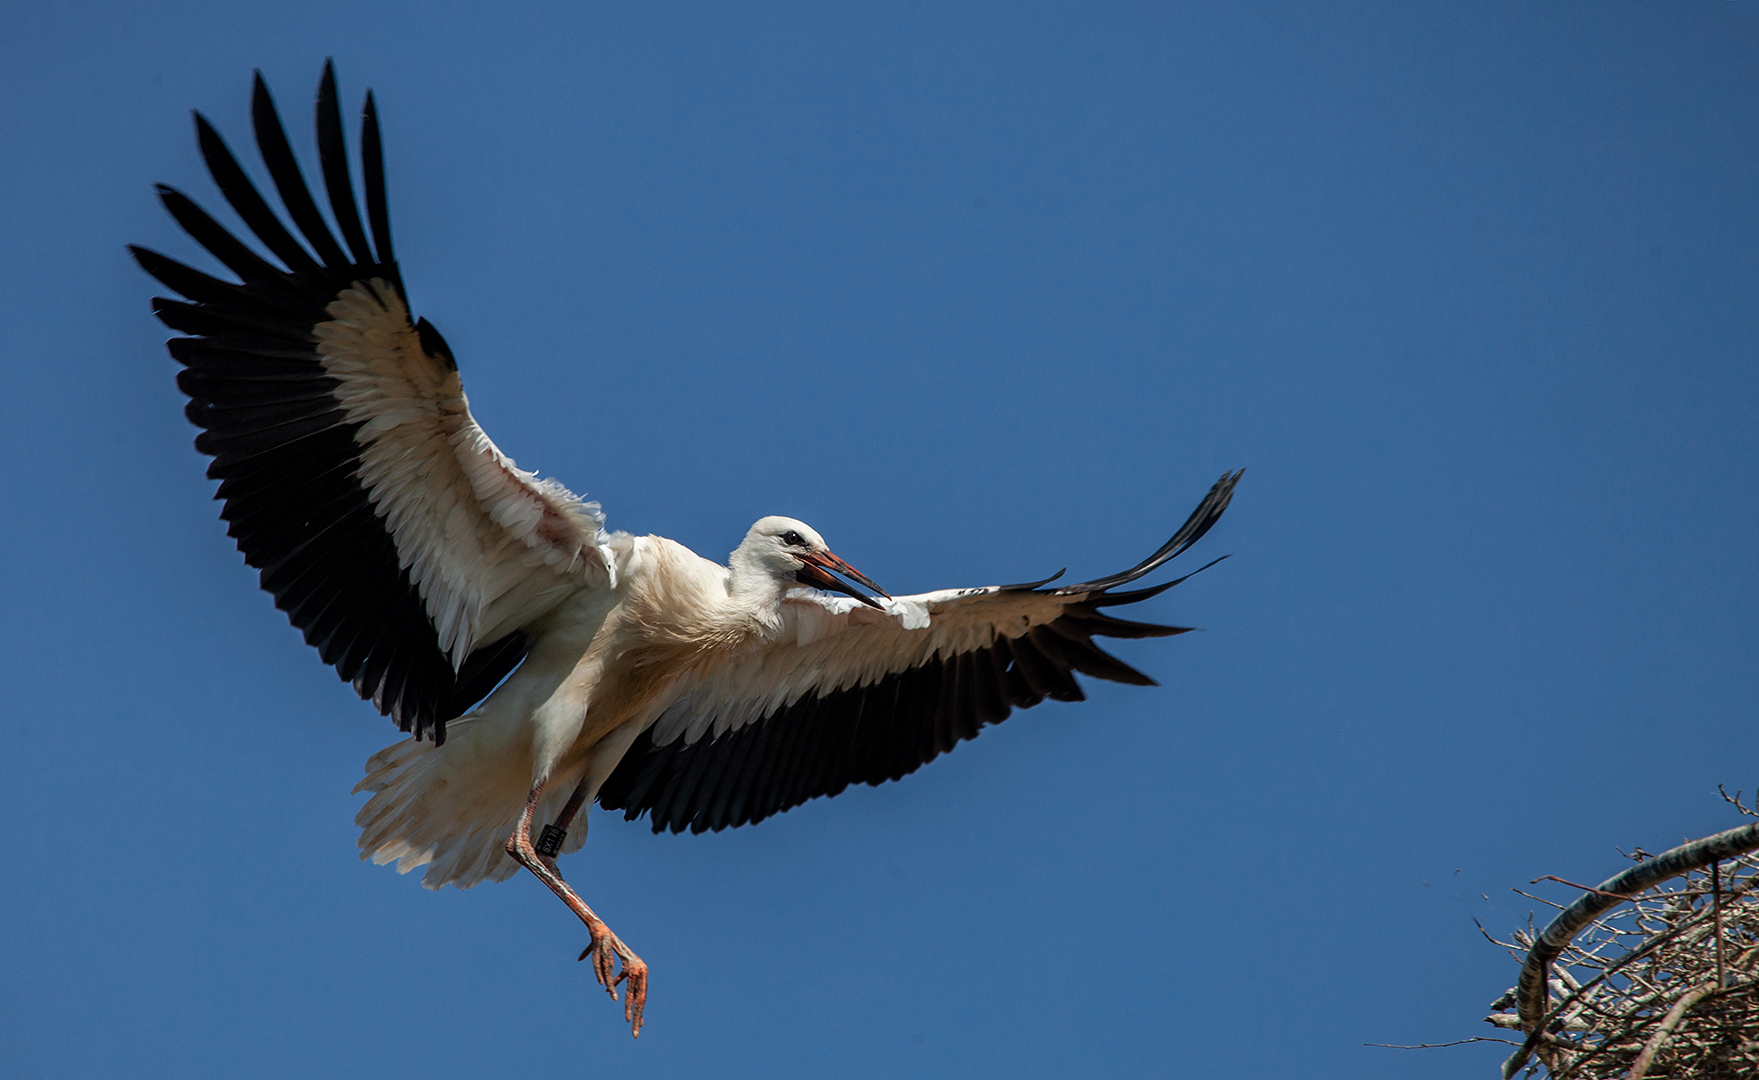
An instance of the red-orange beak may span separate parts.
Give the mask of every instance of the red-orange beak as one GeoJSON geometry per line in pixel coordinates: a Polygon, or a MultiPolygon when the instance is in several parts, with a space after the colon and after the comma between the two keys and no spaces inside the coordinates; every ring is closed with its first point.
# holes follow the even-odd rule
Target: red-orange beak
{"type": "Polygon", "coordinates": [[[888,593],[843,560],[828,551],[820,553],[808,553],[794,556],[805,564],[796,575],[796,580],[814,587],[844,593],[871,607],[884,610],[875,600],[834,577],[827,571],[834,571],[845,576],[890,599],[888,593]]]}

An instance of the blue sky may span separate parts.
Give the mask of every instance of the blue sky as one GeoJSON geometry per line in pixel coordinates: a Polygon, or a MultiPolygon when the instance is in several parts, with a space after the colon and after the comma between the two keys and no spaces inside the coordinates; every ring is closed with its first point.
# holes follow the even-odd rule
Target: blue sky
{"type": "Polygon", "coordinates": [[[1401,1052],[1363,1047],[1495,1034],[1478,1020],[1516,972],[1472,922],[1506,933],[1535,906],[1508,891],[1543,873],[1597,881],[1621,867],[1615,846],[1658,849],[1732,824],[1715,785],[1754,789],[1759,346],[1759,6],[1749,1],[1527,3],[835,6],[281,4],[38,5],[9,14],[0,46],[0,318],[9,333],[1,474],[6,700],[0,814],[16,849],[0,882],[0,1055],[25,1076],[651,1076],[1486,1075],[1506,1047],[1401,1052]],[[797,515],[893,592],[1118,570],[1155,548],[1224,469],[1249,468],[1231,511],[1195,555],[1234,554],[1145,613],[1206,632],[1118,646],[1160,689],[1091,685],[1089,702],[1024,712],[898,784],[853,791],[723,835],[660,837],[605,813],[564,871],[654,970],[647,1029],[635,1043],[575,957],[583,932],[533,880],[434,894],[353,854],[361,761],[397,735],[305,649],[225,538],[128,241],[195,257],[150,193],[169,181],[213,206],[186,112],[199,107],[242,149],[251,69],[263,69],[303,151],[322,59],[334,55],[347,101],[375,87],[384,120],[393,223],[413,306],[446,333],[482,423],[516,459],[602,501],[613,525],[723,555],[762,514],[797,515]]]}

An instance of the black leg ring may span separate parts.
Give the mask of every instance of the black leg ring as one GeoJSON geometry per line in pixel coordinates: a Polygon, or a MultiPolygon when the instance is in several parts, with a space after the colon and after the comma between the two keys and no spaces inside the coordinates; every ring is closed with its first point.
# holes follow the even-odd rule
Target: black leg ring
{"type": "Polygon", "coordinates": [[[538,854],[550,858],[555,858],[560,854],[566,835],[566,830],[553,824],[547,824],[541,832],[540,837],[534,847],[538,854]]]}

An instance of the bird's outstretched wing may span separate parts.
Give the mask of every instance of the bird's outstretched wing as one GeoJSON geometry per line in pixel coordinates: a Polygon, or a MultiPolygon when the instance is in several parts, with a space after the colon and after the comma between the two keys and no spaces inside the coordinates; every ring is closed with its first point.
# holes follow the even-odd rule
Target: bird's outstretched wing
{"type": "Polygon", "coordinates": [[[412,321],[392,250],[376,107],[369,92],[361,121],[366,228],[354,200],[332,67],[326,64],[317,99],[316,128],[323,185],[343,242],[338,244],[309,192],[261,75],[254,85],[253,125],[268,174],[303,242],[281,222],[209,123],[196,114],[198,144],[221,194],[280,266],[259,255],[177,190],[160,186],[161,201],[183,228],[241,280],[222,281],[150,250],[130,248],[143,268],[186,300],[154,299],[154,311],[167,326],[188,336],[170,339],[190,420],[203,430],[195,446],[209,456],[229,531],[277,605],[338,674],[405,730],[443,740],[446,723],[487,694],[528,652],[526,626],[576,590],[606,585],[615,569],[598,506],[514,466],[472,419],[451,351],[427,320],[412,321]]]}
{"type": "Polygon", "coordinates": [[[1153,680],[1104,652],[1092,640],[1097,636],[1128,638],[1168,636],[1189,630],[1113,618],[1104,608],[1144,601],[1190,577],[1131,592],[1108,591],[1142,577],[1198,541],[1224,512],[1240,473],[1225,474],[1169,542],[1137,567],[1102,579],[1051,589],[1047,582],[946,591],[894,599],[880,612],[845,598],[805,595],[784,604],[788,631],[768,646],[719,663],[681,686],[676,698],[634,742],[598,792],[598,803],[634,819],[647,812],[654,831],[700,832],[755,822],[816,797],[836,795],[854,781],[875,785],[900,778],[1011,713],[1046,700],[1083,700],[1073,673],[1138,685],[1153,685],[1153,680]]]}

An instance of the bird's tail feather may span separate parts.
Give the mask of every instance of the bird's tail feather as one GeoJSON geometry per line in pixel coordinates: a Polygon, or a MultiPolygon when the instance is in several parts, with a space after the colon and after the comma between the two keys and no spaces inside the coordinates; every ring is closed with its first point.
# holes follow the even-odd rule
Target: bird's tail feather
{"type": "MultiPolygon", "coordinates": [[[[356,817],[361,857],[382,865],[395,860],[399,874],[427,865],[422,884],[433,890],[448,884],[465,889],[487,880],[505,881],[519,870],[503,847],[515,827],[531,781],[529,751],[494,737],[491,725],[478,726],[474,715],[450,721],[444,745],[409,739],[384,748],[366,761],[366,775],[353,790],[373,793],[356,817]]],[[[553,820],[575,785],[558,776],[549,784],[539,809],[539,821],[553,820]]],[[[571,827],[563,851],[575,851],[585,839],[586,815],[580,814],[571,827]]]]}

